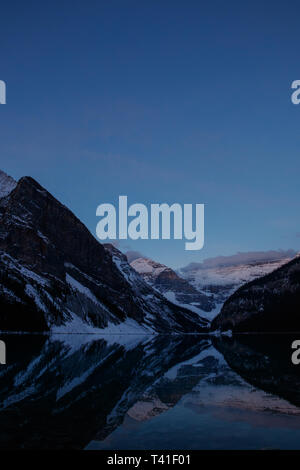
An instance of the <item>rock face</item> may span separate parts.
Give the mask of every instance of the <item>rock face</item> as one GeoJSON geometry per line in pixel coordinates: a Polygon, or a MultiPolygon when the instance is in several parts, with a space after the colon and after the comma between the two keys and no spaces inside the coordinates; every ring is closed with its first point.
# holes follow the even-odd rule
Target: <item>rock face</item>
{"type": "Polygon", "coordinates": [[[142,257],[132,261],[131,265],[143,278],[147,283],[160,292],[169,300],[197,312],[202,314],[204,316],[210,316],[206,314],[211,312],[215,306],[211,296],[196,290],[191,284],[181,277],[174,271],[170,268],[164,265],[147,258],[142,257]]]}
{"type": "Polygon", "coordinates": [[[296,256],[293,260],[267,275],[248,283],[241,287],[225,302],[220,314],[216,317],[212,323],[212,329],[231,330],[237,332],[289,332],[300,331],[300,316],[299,312],[300,298],[300,257],[296,256]]]}
{"type": "Polygon", "coordinates": [[[95,331],[95,327],[110,332],[146,331],[153,332],[183,332],[196,331],[201,332],[207,330],[207,322],[194,313],[174,305],[146,284],[129,265],[125,257],[115,249],[113,253],[103,247],[73,213],[30,177],[23,177],[17,183],[2,177],[0,208],[0,330],[41,331],[51,330],[77,332],[95,331]]]}
{"type": "Polygon", "coordinates": [[[246,283],[270,273],[291,260],[296,254],[292,249],[285,252],[265,252],[243,253],[232,256],[208,259],[202,263],[192,263],[186,267],[179,270],[179,275],[185,279],[200,292],[210,296],[215,304],[215,309],[211,312],[210,319],[214,318],[220,311],[225,301],[241,286],[246,283]]]}

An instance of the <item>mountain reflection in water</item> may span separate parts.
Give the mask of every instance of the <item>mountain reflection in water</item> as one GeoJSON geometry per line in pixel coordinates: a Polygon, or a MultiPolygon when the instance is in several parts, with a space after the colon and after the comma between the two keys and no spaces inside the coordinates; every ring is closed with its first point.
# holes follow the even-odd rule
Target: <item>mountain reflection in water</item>
{"type": "Polygon", "coordinates": [[[7,346],[7,366],[0,366],[0,449],[27,448],[31,449],[54,448],[87,449],[254,449],[273,448],[300,449],[300,368],[291,364],[291,342],[297,338],[286,336],[240,336],[233,338],[194,335],[178,336],[132,336],[58,335],[50,337],[41,335],[1,335],[7,346]]]}

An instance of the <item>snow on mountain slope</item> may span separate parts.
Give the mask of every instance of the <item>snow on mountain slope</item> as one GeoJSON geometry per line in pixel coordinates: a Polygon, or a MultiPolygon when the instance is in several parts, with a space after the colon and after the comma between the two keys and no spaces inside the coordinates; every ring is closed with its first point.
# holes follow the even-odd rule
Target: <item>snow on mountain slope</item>
{"type": "Polygon", "coordinates": [[[0,171],[0,198],[6,197],[8,195],[16,188],[17,182],[11,177],[1,170],[0,171]]]}
{"type": "MultiPolygon", "coordinates": [[[[150,332],[201,332],[208,331],[208,322],[195,313],[173,304],[152,288],[135,272],[127,262],[127,258],[116,249],[108,249],[101,245],[73,213],[30,177],[23,177],[6,197],[0,198],[0,331],[35,331],[96,332],[99,328],[107,333],[150,332]]],[[[5,184],[6,191],[13,185],[5,184]]]]}
{"type": "Polygon", "coordinates": [[[167,270],[172,271],[168,267],[162,264],[156,262],[148,258],[139,258],[131,262],[131,266],[140,274],[146,279],[150,281],[148,282],[153,282],[153,280],[157,278],[161,273],[167,270]]]}
{"type": "Polygon", "coordinates": [[[212,322],[212,329],[225,331],[230,329],[234,332],[296,332],[300,330],[299,308],[300,298],[300,258],[297,256],[290,261],[265,276],[253,280],[243,285],[232,295],[227,300],[224,304],[220,313],[212,322]]]}
{"type": "Polygon", "coordinates": [[[132,261],[131,265],[134,270],[139,273],[144,280],[155,289],[160,292],[170,301],[178,305],[180,305],[206,318],[210,318],[210,313],[214,308],[215,306],[211,296],[200,292],[184,279],[176,274],[176,272],[164,265],[147,258],[139,258],[132,261]]]}
{"type": "Polygon", "coordinates": [[[231,285],[235,289],[242,284],[269,273],[291,260],[291,257],[278,260],[261,263],[255,263],[246,265],[230,266],[213,268],[203,269],[196,269],[186,274],[182,271],[180,271],[194,286],[201,289],[206,288],[206,286],[222,286],[227,287],[231,285]]]}
{"type": "MultiPolygon", "coordinates": [[[[111,254],[114,263],[135,292],[142,301],[141,305],[143,309],[143,302],[145,301],[152,306],[154,312],[161,308],[158,302],[167,302],[168,305],[182,310],[182,314],[186,314],[186,321],[188,321],[189,313],[190,311],[195,319],[195,313],[198,317],[199,326],[205,328],[208,324],[205,314],[201,311],[199,311],[195,308],[191,310],[188,305],[183,302],[177,301],[178,299],[171,298],[165,295],[162,289],[158,289],[156,284],[154,285],[144,280],[143,276],[134,269],[128,262],[127,257],[112,245],[110,244],[104,244],[105,249],[111,254]]],[[[153,323],[153,314],[148,312],[145,318],[147,323],[153,323]]],[[[177,319],[175,323],[171,316],[169,316],[170,327],[172,323],[176,330],[176,322],[181,320],[177,319]]],[[[180,285],[179,295],[181,296],[179,300],[184,296],[184,290],[182,285],[180,285]]],[[[165,307],[161,311],[161,320],[163,320],[165,307]]],[[[195,291],[197,298],[202,297],[195,291]]],[[[187,284],[186,281],[182,280],[183,284],[187,284]]],[[[176,277],[178,276],[174,273],[176,277]]]]}
{"type": "Polygon", "coordinates": [[[212,296],[215,303],[215,308],[211,313],[211,318],[217,315],[220,311],[223,304],[241,285],[270,273],[279,267],[289,262],[296,254],[292,249],[287,251],[245,253],[247,254],[240,253],[232,256],[206,260],[202,263],[193,263],[179,270],[178,273],[198,290],[198,291],[212,296]]]}
{"type": "Polygon", "coordinates": [[[164,265],[145,257],[141,257],[133,260],[131,265],[150,285],[163,294],[166,298],[174,303],[188,308],[211,321],[220,311],[225,301],[242,285],[254,279],[264,276],[290,261],[296,255],[292,249],[287,251],[242,253],[232,256],[206,260],[202,263],[192,263],[176,272],[164,265]]]}

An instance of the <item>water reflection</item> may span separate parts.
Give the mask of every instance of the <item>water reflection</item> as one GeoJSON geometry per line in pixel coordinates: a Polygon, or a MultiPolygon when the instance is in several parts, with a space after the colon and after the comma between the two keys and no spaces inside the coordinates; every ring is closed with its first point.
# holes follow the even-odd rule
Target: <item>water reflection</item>
{"type": "Polygon", "coordinates": [[[249,383],[261,389],[276,395],[285,399],[298,407],[300,406],[300,366],[296,366],[292,363],[291,358],[292,352],[291,345],[296,337],[289,335],[240,335],[236,338],[215,338],[212,343],[223,355],[230,367],[249,383]]]}
{"type": "Polygon", "coordinates": [[[51,448],[136,449],[267,448],[299,448],[300,436],[300,367],[293,366],[290,359],[292,337],[240,336],[234,339],[197,336],[168,336],[144,337],[126,336],[101,338],[93,335],[60,335],[55,337],[2,335],[7,345],[7,365],[0,368],[0,448],[51,448]]]}

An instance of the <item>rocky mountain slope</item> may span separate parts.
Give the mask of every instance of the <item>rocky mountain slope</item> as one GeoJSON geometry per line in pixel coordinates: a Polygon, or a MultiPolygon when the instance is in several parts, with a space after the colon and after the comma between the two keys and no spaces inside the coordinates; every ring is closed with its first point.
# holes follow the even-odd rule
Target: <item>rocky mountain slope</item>
{"type": "Polygon", "coordinates": [[[134,260],[131,262],[131,266],[140,274],[147,283],[160,292],[168,299],[175,303],[183,306],[199,313],[204,316],[208,316],[207,313],[211,312],[215,306],[211,296],[204,293],[201,293],[169,267],[151,260],[151,259],[142,257],[134,260]]]}
{"type": "Polygon", "coordinates": [[[17,184],[1,171],[0,179],[0,228],[0,330],[84,332],[95,332],[97,328],[108,333],[140,331],[157,332],[202,332],[207,330],[207,321],[190,311],[172,304],[140,278],[127,262],[126,257],[116,250],[111,251],[103,247],[73,213],[30,177],[22,177],[17,184]]]}
{"type": "Polygon", "coordinates": [[[160,292],[168,299],[175,303],[198,313],[210,321],[219,314],[224,303],[239,287],[248,282],[263,276],[275,270],[279,267],[289,262],[296,254],[292,249],[285,252],[265,252],[240,254],[229,257],[221,257],[221,260],[210,259],[200,263],[192,263],[176,272],[164,265],[145,257],[139,257],[132,260],[130,264],[143,278],[147,283],[160,292]]]}
{"type": "Polygon", "coordinates": [[[179,270],[178,274],[188,281],[196,289],[203,294],[211,296],[215,304],[215,308],[211,313],[211,318],[215,317],[220,311],[225,301],[241,286],[246,283],[270,273],[291,260],[296,254],[292,249],[285,252],[264,252],[243,254],[239,254],[229,257],[219,257],[222,259],[209,259],[201,263],[192,263],[186,267],[179,270]]]}
{"type": "Polygon", "coordinates": [[[212,324],[212,329],[230,330],[237,332],[290,332],[300,331],[300,316],[299,312],[300,298],[300,258],[298,254],[294,259],[267,275],[246,284],[239,288],[225,303],[220,313],[214,320],[212,324]]]}

